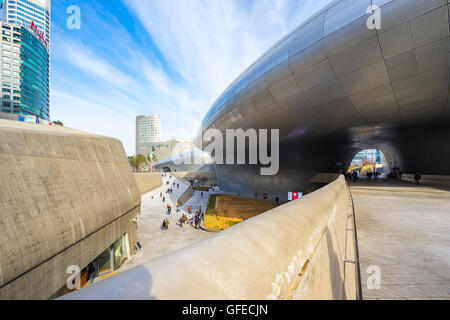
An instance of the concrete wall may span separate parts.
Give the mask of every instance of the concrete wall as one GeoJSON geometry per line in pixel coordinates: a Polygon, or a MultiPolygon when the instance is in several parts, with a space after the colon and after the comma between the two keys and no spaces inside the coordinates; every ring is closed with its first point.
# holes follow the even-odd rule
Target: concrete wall
{"type": "Polygon", "coordinates": [[[132,173],[123,146],[119,140],[90,134],[67,128],[35,125],[5,120],[0,121],[0,299],[48,299],[64,286],[69,275],[65,273],[68,266],[77,265],[82,269],[125,233],[128,233],[130,246],[136,242],[136,227],[133,220],[140,210],[140,193],[132,173]]]}
{"type": "Polygon", "coordinates": [[[190,200],[194,195],[194,191],[192,185],[187,181],[183,179],[179,179],[181,182],[187,186],[187,190],[179,197],[177,201],[176,206],[180,207],[190,200]]]}
{"type": "MultiPolygon", "coordinates": [[[[434,186],[442,187],[446,188],[450,188],[450,176],[440,175],[422,175],[421,177],[420,184],[434,186]]],[[[403,174],[402,176],[402,180],[414,183],[414,174],[403,174]]]]}
{"type": "Polygon", "coordinates": [[[205,300],[220,299],[356,299],[356,269],[353,264],[344,263],[345,259],[355,259],[354,233],[345,229],[353,223],[347,216],[351,209],[348,191],[344,178],[339,179],[314,193],[303,198],[274,209],[201,242],[172,254],[165,256],[64,297],[64,299],[197,299],[205,300]],[[198,270],[208,270],[207,275],[198,270]]]}
{"type": "Polygon", "coordinates": [[[161,186],[162,185],[162,181],[161,174],[159,173],[152,173],[148,172],[150,173],[135,173],[134,176],[141,194],[144,194],[152,190],[161,186]]]}

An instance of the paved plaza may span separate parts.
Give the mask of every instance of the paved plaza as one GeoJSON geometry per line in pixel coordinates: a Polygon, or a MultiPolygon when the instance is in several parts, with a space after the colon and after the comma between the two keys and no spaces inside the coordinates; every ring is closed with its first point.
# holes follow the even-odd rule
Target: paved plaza
{"type": "MultiPolygon", "coordinates": [[[[167,174],[167,177],[163,178],[163,185],[160,187],[142,196],[141,213],[138,223],[138,240],[142,244],[142,249],[135,255],[118,271],[121,272],[131,268],[201,241],[214,235],[214,233],[207,232],[200,229],[196,229],[187,223],[181,227],[178,225],[178,221],[183,214],[187,214],[187,207],[192,205],[194,214],[201,207],[205,213],[210,194],[216,194],[223,193],[216,188],[214,192],[203,192],[203,198],[200,191],[196,191],[194,197],[181,207],[181,212],[175,213],[175,204],[178,198],[187,190],[187,186],[175,178],[167,174]],[[169,219],[169,230],[165,231],[161,230],[161,226],[164,219],[169,219]],[[166,192],[169,187],[166,185],[167,181],[173,190],[173,194],[169,196],[166,192]],[[167,214],[167,204],[171,205],[173,209],[170,215],[167,214]],[[164,204],[160,197],[161,191],[166,198],[166,202],[164,204]],[[178,190],[173,184],[174,182],[180,186],[178,190]]],[[[188,215],[188,217],[193,217],[193,215],[188,215]]]]}
{"type": "Polygon", "coordinates": [[[381,181],[377,183],[360,182],[351,187],[355,203],[361,264],[361,271],[364,299],[450,299],[450,190],[421,186],[401,182],[381,181]],[[379,266],[381,273],[381,289],[371,289],[367,286],[368,270],[369,266],[379,266]]]}

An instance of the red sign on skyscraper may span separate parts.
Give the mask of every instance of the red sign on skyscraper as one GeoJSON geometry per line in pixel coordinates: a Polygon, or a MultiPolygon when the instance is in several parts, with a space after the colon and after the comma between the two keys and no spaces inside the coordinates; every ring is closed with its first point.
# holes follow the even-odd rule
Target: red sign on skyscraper
{"type": "Polygon", "coordinates": [[[48,46],[47,42],[44,37],[44,33],[39,31],[38,26],[33,22],[35,21],[31,21],[31,23],[30,27],[38,36],[39,40],[43,42],[44,43],[47,48],[48,46]]]}

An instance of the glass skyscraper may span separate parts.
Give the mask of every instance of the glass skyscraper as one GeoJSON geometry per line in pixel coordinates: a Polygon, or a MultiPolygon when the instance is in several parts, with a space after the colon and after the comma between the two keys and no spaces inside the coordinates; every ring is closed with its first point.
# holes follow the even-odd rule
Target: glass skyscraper
{"type": "Polygon", "coordinates": [[[43,33],[43,37],[48,44],[50,43],[51,7],[51,0],[2,0],[3,5],[1,17],[3,21],[10,23],[30,25],[33,21],[40,32],[43,33]]]}
{"type": "Polygon", "coordinates": [[[1,27],[2,36],[1,43],[1,85],[2,89],[1,102],[1,117],[5,118],[20,120],[21,115],[37,116],[40,119],[49,120],[49,53],[47,45],[36,31],[25,25],[13,24],[2,22],[1,27]]]}

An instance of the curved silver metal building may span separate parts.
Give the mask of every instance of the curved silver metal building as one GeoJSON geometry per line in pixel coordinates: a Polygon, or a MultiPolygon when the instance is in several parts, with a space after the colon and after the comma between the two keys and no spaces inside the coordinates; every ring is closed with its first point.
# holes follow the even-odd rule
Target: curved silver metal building
{"type": "Polygon", "coordinates": [[[449,4],[447,0],[340,0],[330,4],[276,44],[229,86],[214,104],[203,121],[203,132],[210,128],[224,129],[251,128],[280,129],[280,173],[275,176],[259,176],[259,166],[245,165],[216,165],[220,185],[223,189],[248,194],[255,192],[269,192],[270,196],[285,196],[285,191],[301,191],[308,179],[319,171],[335,171],[338,163],[347,166],[358,151],[368,148],[382,149],[391,167],[397,167],[406,172],[419,171],[425,174],[450,174],[450,152],[449,137],[450,108],[448,104],[449,88],[449,4]],[[380,15],[381,29],[369,28],[367,21],[380,15]]]}

